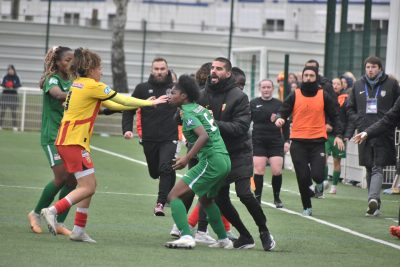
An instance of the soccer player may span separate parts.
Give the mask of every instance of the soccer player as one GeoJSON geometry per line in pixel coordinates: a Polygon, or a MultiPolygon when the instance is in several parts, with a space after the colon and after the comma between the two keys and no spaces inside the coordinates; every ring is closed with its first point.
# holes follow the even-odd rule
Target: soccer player
{"type": "Polygon", "coordinates": [[[79,186],[62,199],[49,208],[42,209],[41,214],[46,220],[50,232],[55,235],[57,234],[56,227],[56,215],[63,213],[72,205],[77,204],[74,226],[69,238],[74,241],[80,241],[92,243],[97,242],[84,233],[88,215],[88,210],[92,196],[95,192],[96,186],[96,179],[94,173],[94,168],[90,153],[90,140],[93,130],[94,123],[101,105],[113,110],[120,110],[136,108],[143,106],[151,106],[167,102],[167,96],[163,95],[156,99],[146,100],[142,100],[135,98],[122,96],[103,83],[99,82],[102,75],[101,58],[95,53],[87,49],[80,48],[75,50],[74,57],[69,73],[77,78],[74,80],[69,92],[65,104],[65,109],[55,144],[60,155],[68,172],[73,173],[79,186]]]}
{"type": "Polygon", "coordinates": [[[199,97],[199,89],[194,79],[187,75],[180,76],[178,82],[173,88],[169,97],[170,103],[181,108],[181,115],[183,128],[183,132],[188,142],[194,145],[183,158],[177,158],[173,167],[175,170],[184,168],[193,157],[197,154],[199,163],[193,167],[178,181],[170,192],[167,199],[170,204],[173,218],[181,234],[181,238],[166,243],[165,246],[169,248],[191,248],[195,247],[196,243],[190,232],[185,205],[180,198],[192,190],[197,195],[208,216],[208,221],[219,238],[216,243],[209,245],[211,247],[221,247],[227,249],[233,249],[232,241],[228,239],[221,219],[221,215],[218,206],[214,203],[214,198],[217,194],[225,178],[230,171],[231,164],[228,152],[222,139],[218,128],[214,122],[212,115],[209,111],[195,102],[199,97]]]}
{"type": "MultiPolygon", "coordinates": [[[[68,67],[73,58],[73,52],[69,47],[58,46],[50,49],[46,55],[45,60],[45,70],[40,82],[40,87],[43,91],[42,121],[41,132],[41,144],[54,175],[54,179],[45,186],[35,208],[28,215],[31,230],[35,233],[39,234],[43,232],[40,225],[40,213],[42,209],[48,207],[53,201],[55,196],[60,192],[59,197],[61,200],[76,187],[76,181],[73,176],[67,172],[54,144],[64,111],[62,104],[65,100],[72,82],[68,77],[68,67]]],[[[56,231],[59,234],[68,235],[72,232],[63,225],[69,210],[68,208],[64,213],[60,214],[57,218],[56,231]]]]}

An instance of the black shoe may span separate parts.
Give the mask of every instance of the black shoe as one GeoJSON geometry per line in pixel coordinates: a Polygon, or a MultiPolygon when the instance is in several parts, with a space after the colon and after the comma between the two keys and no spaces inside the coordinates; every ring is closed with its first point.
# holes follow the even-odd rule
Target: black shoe
{"type": "Polygon", "coordinates": [[[284,207],[282,202],[279,197],[278,197],[274,199],[274,203],[277,209],[278,208],[283,208],[284,207]]]}
{"type": "Polygon", "coordinates": [[[249,249],[254,247],[255,245],[254,239],[251,237],[246,237],[241,235],[238,239],[233,242],[233,244],[234,248],[239,249],[249,249]]]}
{"type": "Polygon", "coordinates": [[[260,233],[260,237],[263,247],[265,251],[270,251],[274,249],[276,245],[276,242],[274,240],[272,235],[267,231],[268,232],[262,232],[260,233]]]}

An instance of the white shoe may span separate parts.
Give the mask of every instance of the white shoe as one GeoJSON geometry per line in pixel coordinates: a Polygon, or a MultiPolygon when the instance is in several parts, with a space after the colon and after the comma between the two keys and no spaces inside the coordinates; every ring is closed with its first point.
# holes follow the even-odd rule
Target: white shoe
{"type": "Polygon", "coordinates": [[[197,231],[195,235],[195,240],[197,243],[206,244],[213,244],[217,242],[215,239],[210,236],[207,232],[197,231]]]}
{"type": "Polygon", "coordinates": [[[337,187],[334,185],[332,185],[331,190],[330,188],[329,194],[336,194],[337,192],[337,187]]]}
{"type": "Polygon", "coordinates": [[[46,220],[49,231],[54,235],[57,235],[56,225],[57,223],[56,219],[57,215],[52,213],[49,208],[45,208],[41,210],[41,216],[46,220]]]}
{"type": "Polygon", "coordinates": [[[196,242],[194,238],[190,235],[186,235],[182,236],[178,239],[173,241],[168,242],[164,245],[168,248],[183,248],[190,249],[195,247],[196,246],[196,242]]]}
{"type": "Polygon", "coordinates": [[[224,238],[226,239],[221,239],[219,240],[214,244],[209,245],[210,248],[217,248],[232,249],[234,248],[233,245],[232,241],[228,238],[224,238]]]}
{"type": "Polygon", "coordinates": [[[324,191],[328,191],[330,188],[330,184],[328,180],[325,180],[323,181],[324,191]]]}
{"type": "Polygon", "coordinates": [[[178,238],[182,235],[181,234],[179,230],[176,225],[177,224],[173,224],[172,228],[170,232],[170,235],[173,237],[178,238]]]}
{"type": "Polygon", "coordinates": [[[97,243],[97,242],[84,232],[79,233],[73,232],[69,235],[70,240],[80,242],[97,243]]]}

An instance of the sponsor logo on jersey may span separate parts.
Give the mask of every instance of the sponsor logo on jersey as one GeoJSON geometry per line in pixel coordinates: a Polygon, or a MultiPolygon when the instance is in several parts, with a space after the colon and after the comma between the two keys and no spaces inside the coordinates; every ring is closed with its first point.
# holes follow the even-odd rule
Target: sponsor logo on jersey
{"type": "Polygon", "coordinates": [[[52,77],[50,78],[48,84],[49,82],[49,85],[55,84],[56,86],[58,84],[58,80],[54,77],[52,77]]]}
{"type": "Polygon", "coordinates": [[[73,87],[81,89],[85,86],[81,83],[73,83],[72,86],[73,87]]]}
{"type": "Polygon", "coordinates": [[[194,113],[198,113],[204,110],[204,107],[199,105],[199,106],[194,109],[193,110],[194,113]]]}
{"type": "Polygon", "coordinates": [[[104,89],[104,93],[108,95],[111,91],[112,89],[108,86],[104,89]]]}
{"type": "Polygon", "coordinates": [[[262,105],[256,105],[256,108],[258,108],[262,107],[262,105]]]}

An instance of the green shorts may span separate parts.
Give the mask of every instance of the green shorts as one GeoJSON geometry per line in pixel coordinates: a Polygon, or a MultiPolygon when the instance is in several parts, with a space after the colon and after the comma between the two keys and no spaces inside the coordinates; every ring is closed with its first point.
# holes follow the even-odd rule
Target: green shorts
{"type": "Polygon", "coordinates": [[[42,145],[42,147],[45,153],[47,158],[51,168],[52,166],[63,164],[63,162],[55,146],[56,145],[50,144],[48,145],[42,145]]]}
{"type": "Polygon", "coordinates": [[[212,198],[216,197],[224,181],[224,179],[229,173],[231,168],[231,164],[230,159],[228,154],[215,153],[200,159],[199,163],[193,167],[183,176],[182,180],[191,188],[194,193],[200,197],[207,195],[207,197],[212,198]]]}
{"type": "Polygon", "coordinates": [[[334,146],[334,142],[335,136],[331,135],[328,135],[328,138],[326,142],[325,143],[325,152],[327,156],[331,155],[335,158],[346,158],[346,149],[345,149],[342,151],[337,148],[337,146],[334,146]]]}

